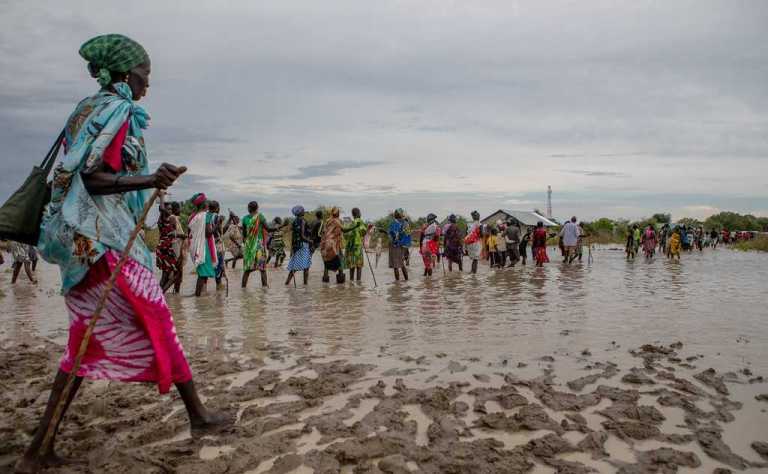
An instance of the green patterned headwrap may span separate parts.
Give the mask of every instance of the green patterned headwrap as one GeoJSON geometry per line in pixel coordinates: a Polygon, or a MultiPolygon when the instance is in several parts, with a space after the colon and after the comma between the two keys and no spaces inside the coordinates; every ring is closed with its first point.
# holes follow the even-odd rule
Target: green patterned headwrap
{"type": "Polygon", "coordinates": [[[118,34],[107,34],[92,38],[84,43],[79,50],[79,54],[90,63],[91,72],[102,87],[107,87],[112,81],[110,71],[122,73],[128,72],[135,67],[148,61],[149,57],[144,48],[137,42],[125,36],[118,34]]]}

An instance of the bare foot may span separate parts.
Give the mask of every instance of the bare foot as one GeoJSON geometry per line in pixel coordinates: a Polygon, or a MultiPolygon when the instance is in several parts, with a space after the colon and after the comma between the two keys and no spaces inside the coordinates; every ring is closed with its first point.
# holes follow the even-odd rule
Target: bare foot
{"type": "Polygon", "coordinates": [[[232,414],[225,412],[210,412],[203,416],[190,420],[191,428],[191,432],[194,434],[201,434],[213,432],[228,428],[229,427],[234,424],[234,417],[232,414]]]}
{"type": "Polygon", "coordinates": [[[42,467],[41,459],[37,457],[24,455],[17,463],[13,471],[18,474],[30,474],[37,473],[42,467]]]}
{"type": "Polygon", "coordinates": [[[48,454],[40,456],[24,456],[20,459],[15,468],[15,473],[34,473],[43,468],[54,468],[64,466],[64,465],[83,464],[83,462],[63,458],[52,452],[48,454]]]}

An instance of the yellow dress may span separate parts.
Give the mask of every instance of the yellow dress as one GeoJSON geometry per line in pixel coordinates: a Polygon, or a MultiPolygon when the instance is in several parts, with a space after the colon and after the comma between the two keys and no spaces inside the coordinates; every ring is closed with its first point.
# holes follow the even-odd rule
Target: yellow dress
{"type": "Polygon", "coordinates": [[[681,247],[681,243],[680,238],[678,234],[673,234],[670,239],[669,246],[669,252],[670,256],[680,256],[681,247]]]}
{"type": "Polygon", "coordinates": [[[487,246],[489,250],[489,252],[495,252],[496,250],[496,236],[490,234],[487,238],[487,246]]]}

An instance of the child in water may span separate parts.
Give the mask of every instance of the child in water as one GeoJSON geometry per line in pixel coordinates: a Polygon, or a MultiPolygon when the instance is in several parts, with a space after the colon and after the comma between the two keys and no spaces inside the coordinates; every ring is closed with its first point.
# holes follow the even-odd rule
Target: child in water
{"type": "Polygon", "coordinates": [[[492,268],[498,265],[499,258],[497,250],[497,238],[498,232],[496,228],[492,228],[487,238],[487,243],[489,255],[489,264],[491,268],[492,268]]]}
{"type": "Polygon", "coordinates": [[[275,217],[273,221],[273,226],[269,233],[269,242],[268,246],[269,254],[267,260],[267,264],[274,257],[275,260],[274,267],[276,269],[282,266],[286,256],[284,239],[283,234],[283,223],[281,217],[275,217]]]}

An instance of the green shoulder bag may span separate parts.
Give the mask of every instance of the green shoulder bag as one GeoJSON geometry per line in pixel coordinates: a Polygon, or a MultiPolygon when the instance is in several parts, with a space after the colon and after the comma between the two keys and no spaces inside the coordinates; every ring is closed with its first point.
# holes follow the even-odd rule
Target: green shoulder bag
{"type": "Polygon", "coordinates": [[[40,235],[40,226],[44,209],[50,200],[51,190],[48,178],[64,138],[64,131],[62,131],[40,165],[33,168],[30,174],[20,188],[14,192],[0,208],[0,240],[10,240],[25,244],[36,246],[40,235]]]}

